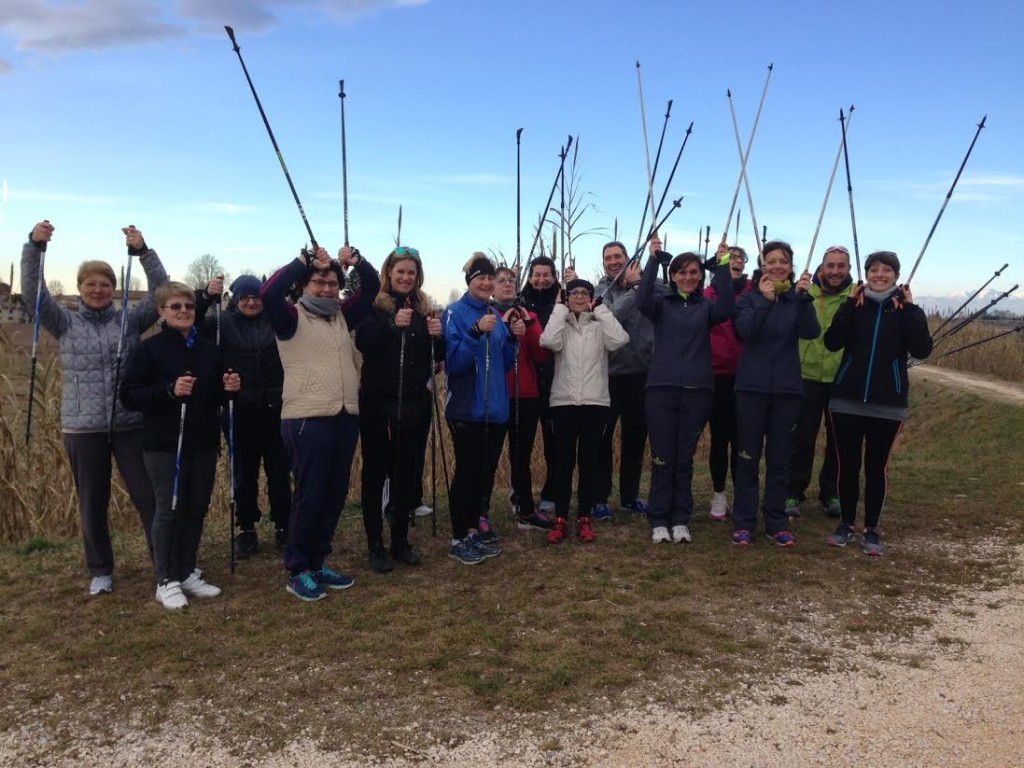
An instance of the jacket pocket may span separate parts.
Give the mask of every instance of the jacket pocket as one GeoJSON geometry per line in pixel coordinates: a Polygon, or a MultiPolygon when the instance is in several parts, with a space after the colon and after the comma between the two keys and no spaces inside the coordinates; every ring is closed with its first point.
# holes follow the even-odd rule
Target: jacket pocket
{"type": "Polygon", "coordinates": [[[899,367],[899,360],[894,360],[892,364],[892,369],[895,387],[896,394],[901,394],[902,390],[902,385],[899,367]]]}

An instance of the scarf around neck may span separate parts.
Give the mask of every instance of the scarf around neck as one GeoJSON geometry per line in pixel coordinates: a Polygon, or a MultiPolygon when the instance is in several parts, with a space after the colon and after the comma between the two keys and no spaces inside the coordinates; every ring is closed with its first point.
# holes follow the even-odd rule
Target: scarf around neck
{"type": "Polygon", "coordinates": [[[312,313],[325,318],[329,318],[336,314],[340,308],[341,304],[340,299],[333,297],[317,297],[304,294],[299,298],[298,303],[312,313]]]}
{"type": "Polygon", "coordinates": [[[874,291],[866,286],[863,290],[863,293],[866,298],[878,304],[884,303],[888,299],[893,296],[898,289],[898,286],[894,285],[885,291],[880,292],[874,291]]]}

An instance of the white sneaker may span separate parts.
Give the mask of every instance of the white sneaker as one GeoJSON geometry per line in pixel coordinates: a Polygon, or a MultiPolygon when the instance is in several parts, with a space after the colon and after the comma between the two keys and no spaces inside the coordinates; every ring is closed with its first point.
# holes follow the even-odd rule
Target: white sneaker
{"type": "Polygon", "coordinates": [[[417,517],[426,517],[432,515],[434,511],[432,508],[424,504],[422,504],[414,509],[414,515],[417,517]]]}
{"type": "Polygon", "coordinates": [[[90,584],[90,595],[94,596],[112,592],[112,576],[108,575],[102,575],[93,577],[90,584]]]}
{"type": "Polygon", "coordinates": [[[188,601],[181,588],[181,583],[178,581],[167,581],[157,586],[156,593],[156,599],[166,608],[170,610],[176,610],[184,608],[188,606],[188,601]]]}
{"type": "Polygon", "coordinates": [[[652,542],[657,543],[668,542],[672,540],[668,530],[665,526],[659,526],[652,529],[652,542]]]}
{"type": "Polygon", "coordinates": [[[221,589],[205,581],[202,577],[202,571],[196,567],[187,579],[180,583],[180,587],[182,592],[189,596],[203,598],[210,598],[218,596],[222,593],[221,589]]]}
{"type": "Polygon", "coordinates": [[[550,514],[555,512],[556,506],[555,502],[550,500],[542,499],[539,504],[539,510],[545,513],[550,514]]]}
{"type": "Polygon", "coordinates": [[[673,543],[688,543],[692,542],[692,536],[687,526],[683,525],[677,525],[672,527],[671,535],[673,543]]]}
{"type": "Polygon", "coordinates": [[[716,492],[713,497],[709,513],[712,520],[719,521],[727,520],[729,509],[725,494],[716,492]]]}

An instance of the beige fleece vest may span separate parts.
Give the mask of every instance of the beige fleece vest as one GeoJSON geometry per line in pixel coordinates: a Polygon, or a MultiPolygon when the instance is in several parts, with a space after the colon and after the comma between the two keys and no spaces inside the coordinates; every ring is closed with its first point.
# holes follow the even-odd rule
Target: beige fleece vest
{"type": "Polygon", "coordinates": [[[343,315],[339,312],[333,320],[328,321],[309,312],[303,306],[297,305],[298,326],[295,334],[288,340],[276,340],[284,372],[282,418],[293,419],[335,416],[342,410],[354,415],[358,414],[358,398],[359,376],[354,354],[354,347],[343,315]]]}

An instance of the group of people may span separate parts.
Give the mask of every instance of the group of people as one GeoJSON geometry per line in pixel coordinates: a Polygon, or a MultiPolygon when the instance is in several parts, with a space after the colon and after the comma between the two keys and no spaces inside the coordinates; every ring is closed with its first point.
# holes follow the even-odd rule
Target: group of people
{"type": "Polygon", "coordinates": [[[116,276],[108,263],[88,260],[78,270],[79,310],[68,310],[41,288],[42,256],[55,230],[46,220],[34,226],[22,254],[22,292],[27,307],[38,307],[41,326],[59,339],[64,378],[61,428],[79,499],[91,594],[112,591],[113,557],[107,520],[112,457],[140,514],[154,566],[157,601],[171,610],[220,593],[196,564],[223,431],[232,450],[237,557],[257,551],[259,467],[266,473],[271,520],[288,574],[285,588],[301,600],[314,601],[355,581],[328,565],[358,443],[362,452],[362,510],[369,567],[380,573],[421,562],[409,539],[410,519],[421,511],[426,439],[440,414],[434,375],[443,368],[446,380],[444,415],[456,455],[448,502],[451,520],[450,557],[469,566],[501,554],[489,512],[498,462],[507,440],[511,505],[520,529],[541,529],[553,545],[570,537],[573,479],[577,473],[575,535],[583,544],[595,541],[595,522],[611,517],[613,435],[620,434],[619,509],[648,517],[653,542],[692,542],[693,466],[698,440],[710,423],[711,520],[728,520],[727,473],[733,476],[732,541],[751,545],[760,508],[767,537],[782,547],[797,543],[788,528],[809,487],[820,420],[826,419],[826,458],[818,479],[823,510],[840,521],[828,544],[842,547],[854,539],[861,467],[865,473],[863,547],[870,556],[883,554],[878,525],[886,494],[888,457],[907,412],[907,357],[925,358],[932,348],[925,316],[898,281],[900,265],[895,253],[878,251],[865,259],[866,284],[853,286],[847,249],[830,247],[815,274],[794,275],[792,247],[780,240],[764,244],[759,267],[748,279],[746,252],[723,243],[707,264],[697,253],[665,254],[656,236],[643,269],[618,241],[602,248],[603,277],[596,287],[567,267],[561,281],[551,258],[533,259],[521,288],[519,274],[476,252],[464,266],[465,294],[437,316],[423,291],[423,264],[416,248],[396,247],[377,270],[347,245],[333,260],[324,248],[303,252],[266,280],[242,275],[231,284],[231,303],[222,310],[223,280],[217,277],[199,291],[171,281],[138,228],[123,228],[130,260],[137,256],[149,282],[147,296],[134,307],[115,308],[116,276]],[[537,498],[530,463],[539,426],[547,475],[537,498]],[[650,499],[639,496],[647,440],[651,453],[650,499]],[[358,274],[358,289],[341,299],[349,269],[358,274]],[[143,333],[159,318],[161,329],[143,340],[143,333]],[[764,500],[759,469],[765,455],[764,500]]]}

